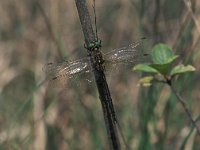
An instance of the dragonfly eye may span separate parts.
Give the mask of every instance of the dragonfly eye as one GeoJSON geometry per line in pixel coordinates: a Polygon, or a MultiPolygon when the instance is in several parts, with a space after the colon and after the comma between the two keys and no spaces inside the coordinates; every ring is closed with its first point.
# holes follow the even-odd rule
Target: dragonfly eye
{"type": "Polygon", "coordinates": [[[90,43],[87,47],[87,49],[93,49],[95,44],[94,43],[90,43]]]}
{"type": "Polygon", "coordinates": [[[100,48],[101,46],[101,40],[98,39],[90,43],[88,44],[90,45],[86,45],[85,43],[84,47],[89,50],[95,50],[100,48]]]}
{"type": "Polygon", "coordinates": [[[102,47],[101,46],[101,40],[97,39],[95,43],[95,47],[98,48],[102,47]]]}

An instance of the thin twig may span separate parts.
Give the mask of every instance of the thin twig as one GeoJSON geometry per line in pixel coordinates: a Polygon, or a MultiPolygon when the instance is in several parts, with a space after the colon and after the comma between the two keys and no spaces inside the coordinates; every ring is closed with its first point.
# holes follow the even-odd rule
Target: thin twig
{"type": "Polygon", "coordinates": [[[167,84],[170,86],[170,87],[172,91],[178,100],[181,104],[189,118],[192,124],[196,129],[199,136],[200,136],[200,128],[199,130],[198,126],[193,118],[191,113],[187,107],[184,101],[184,100],[178,93],[175,89],[173,85],[170,83],[167,84]]]}
{"type": "Polygon", "coordinates": [[[173,78],[167,79],[169,78],[165,77],[165,80],[162,80],[156,79],[153,81],[163,83],[168,85],[171,89],[174,94],[183,107],[190,120],[192,123],[192,124],[197,130],[198,135],[200,136],[200,129],[199,129],[197,124],[196,123],[196,122],[193,118],[191,113],[187,107],[184,101],[184,100],[178,93],[175,89],[171,82],[173,78]]]}
{"type": "Polygon", "coordinates": [[[117,121],[119,120],[116,120],[117,128],[118,126],[119,133],[122,139],[124,144],[125,144],[126,150],[131,150],[130,146],[128,144],[124,135],[122,131],[122,128],[119,122],[117,121]]]}
{"type": "Polygon", "coordinates": [[[96,2],[97,1],[93,0],[93,8],[94,14],[95,28],[95,32],[97,40],[98,40],[98,35],[97,26],[97,22],[96,9],[96,2]]]}

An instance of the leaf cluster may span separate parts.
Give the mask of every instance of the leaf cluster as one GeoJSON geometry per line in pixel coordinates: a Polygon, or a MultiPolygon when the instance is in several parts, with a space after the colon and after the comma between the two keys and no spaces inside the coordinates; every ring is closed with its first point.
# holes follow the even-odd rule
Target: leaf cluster
{"type": "Polygon", "coordinates": [[[191,65],[185,65],[181,63],[177,65],[174,65],[175,59],[176,61],[179,56],[174,54],[173,50],[168,46],[166,44],[160,43],[154,46],[150,54],[150,55],[152,62],[152,63],[139,64],[134,67],[133,70],[136,71],[144,72],[149,74],[148,76],[144,76],[144,77],[140,79],[139,83],[144,86],[150,86],[152,83],[152,81],[156,81],[165,82],[169,84],[170,84],[172,79],[175,77],[186,73],[195,71],[195,68],[191,65]],[[161,81],[160,79],[161,77],[161,81]]]}

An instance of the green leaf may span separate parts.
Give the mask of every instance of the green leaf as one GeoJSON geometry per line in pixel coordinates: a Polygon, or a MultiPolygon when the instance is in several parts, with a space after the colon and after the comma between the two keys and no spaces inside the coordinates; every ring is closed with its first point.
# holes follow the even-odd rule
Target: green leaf
{"type": "Polygon", "coordinates": [[[171,63],[179,57],[178,55],[175,55],[171,57],[167,60],[166,59],[166,63],[162,63],[165,64],[169,63],[167,64],[171,63]]]}
{"type": "Polygon", "coordinates": [[[159,73],[157,70],[147,64],[139,64],[135,66],[134,66],[133,70],[136,71],[146,72],[151,73],[159,73]]]}
{"type": "Polygon", "coordinates": [[[151,86],[152,83],[150,82],[155,78],[152,76],[146,76],[142,78],[139,80],[139,85],[145,86],[146,87],[151,86]]]}
{"type": "Polygon", "coordinates": [[[172,76],[174,76],[178,74],[183,74],[183,73],[195,71],[195,68],[191,65],[183,66],[185,65],[182,64],[175,66],[172,70],[170,74],[172,76]]]}
{"type": "Polygon", "coordinates": [[[161,43],[156,45],[155,45],[152,50],[151,56],[152,56],[153,63],[158,64],[165,64],[171,62],[179,56],[175,56],[173,53],[172,49],[167,46],[167,45],[161,43]]]}
{"type": "Polygon", "coordinates": [[[170,67],[171,67],[170,64],[150,64],[151,67],[157,70],[160,74],[165,75],[166,75],[170,67]]]}
{"type": "Polygon", "coordinates": [[[170,72],[172,64],[179,56],[174,54],[171,48],[170,49],[167,45],[160,43],[153,47],[151,55],[153,62],[153,63],[146,65],[148,64],[140,64],[134,67],[133,70],[145,72],[152,73],[156,73],[164,75],[166,75],[170,72]]]}
{"type": "Polygon", "coordinates": [[[166,75],[169,71],[173,62],[173,61],[179,56],[175,55],[173,56],[166,61],[168,62],[161,64],[150,64],[151,67],[155,69],[160,73],[164,75],[166,75]]]}

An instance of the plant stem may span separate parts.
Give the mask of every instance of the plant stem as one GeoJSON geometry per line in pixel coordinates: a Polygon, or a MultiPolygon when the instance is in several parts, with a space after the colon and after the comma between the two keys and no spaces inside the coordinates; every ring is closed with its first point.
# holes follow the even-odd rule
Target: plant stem
{"type": "Polygon", "coordinates": [[[170,81],[169,83],[167,83],[170,87],[172,91],[178,100],[181,104],[189,118],[192,124],[196,129],[199,136],[200,136],[200,130],[197,125],[194,119],[193,118],[191,113],[187,107],[185,103],[183,98],[178,94],[178,91],[177,93],[174,87],[171,83],[170,81]]]}
{"type": "MultiPolygon", "coordinates": [[[[95,59],[97,56],[101,60],[102,56],[98,48],[100,47],[96,48],[88,49],[88,57],[89,55],[91,61],[94,74],[97,87],[98,88],[99,96],[101,103],[103,111],[104,117],[105,122],[111,149],[118,150],[120,149],[119,141],[117,133],[117,126],[116,121],[117,123],[117,118],[116,118],[113,104],[109,89],[107,83],[104,72],[101,66],[102,66],[101,61],[97,61],[95,59]]],[[[88,48],[89,43],[93,43],[96,39],[92,26],[91,21],[88,10],[86,5],[86,1],[84,0],[75,0],[82,28],[83,33],[85,38],[85,42],[88,48]]]]}

